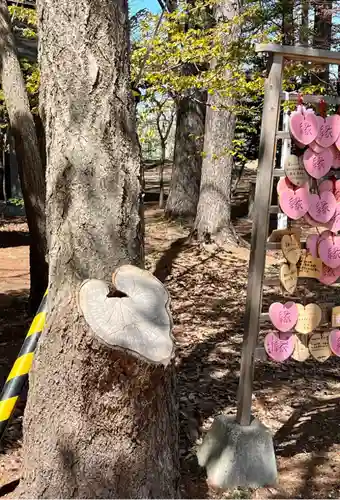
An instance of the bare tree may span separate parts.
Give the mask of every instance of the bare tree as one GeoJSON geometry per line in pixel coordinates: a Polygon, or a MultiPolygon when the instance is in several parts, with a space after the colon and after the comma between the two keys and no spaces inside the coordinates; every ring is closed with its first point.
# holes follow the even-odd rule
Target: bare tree
{"type": "Polygon", "coordinates": [[[159,207],[164,209],[164,169],[166,157],[166,150],[167,142],[172,127],[175,114],[173,106],[169,109],[165,109],[168,99],[161,101],[156,100],[157,108],[157,116],[156,121],[158,134],[160,139],[161,149],[161,156],[159,170],[160,187],[159,202],[159,207]]]}

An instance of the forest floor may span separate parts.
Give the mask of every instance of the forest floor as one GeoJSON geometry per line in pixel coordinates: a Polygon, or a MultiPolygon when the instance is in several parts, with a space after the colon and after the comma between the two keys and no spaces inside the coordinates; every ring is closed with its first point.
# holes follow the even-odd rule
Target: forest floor
{"type": "MultiPolygon", "coordinates": [[[[177,348],[178,395],[180,407],[180,446],[183,498],[340,498],[340,389],[339,362],[334,357],[322,364],[310,360],[300,364],[292,360],[281,364],[261,360],[256,364],[253,412],[273,433],[279,473],[277,486],[255,490],[239,489],[227,492],[216,492],[207,486],[204,470],[198,467],[195,451],[215,416],[221,412],[231,415],[235,414],[247,279],[248,248],[241,247],[219,250],[187,244],[188,229],[179,224],[166,221],[155,203],[146,207],[146,243],[147,265],[167,286],[171,295],[177,348]]],[[[22,218],[0,221],[0,384],[2,385],[18,352],[30,322],[27,310],[29,280],[28,265],[28,241],[27,226],[22,218]]],[[[7,496],[20,477],[21,463],[21,426],[24,403],[20,403],[0,448],[0,496],[7,496]]],[[[282,300],[281,290],[267,287],[264,291],[264,311],[273,300],[282,300]]],[[[238,218],[235,222],[238,233],[248,241],[250,234],[250,222],[245,218],[238,218]]],[[[270,252],[267,261],[267,272],[276,274],[278,253],[270,252]]],[[[335,300],[339,293],[336,286],[328,291],[327,300],[335,300]]],[[[325,296],[316,296],[315,300],[325,300],[325,296]]]]}

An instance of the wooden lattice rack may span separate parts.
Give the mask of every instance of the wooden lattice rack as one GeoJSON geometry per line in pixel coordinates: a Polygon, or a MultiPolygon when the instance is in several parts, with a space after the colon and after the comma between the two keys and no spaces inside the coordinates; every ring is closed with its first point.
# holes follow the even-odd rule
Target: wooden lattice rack
{"type": "MultiPolygon", "coordinates": [[[[256,52],[265,52],[269,54],[270,66],[268,76],[266,81],[260,138],[258,167],[254,205],[252,234],[244,330],[239,387],[238,394],[237,420],[240,425],[249,425],[251,421],[251,413],[255,356],[260,328],[260,322],[268,319],[268,313],[262,313],[262,300],[266,254],[267,249],[280,249],[280,243],[268,242],[269,213],[280,213],[280,208],[271,204],[274,177],[281,177],[285,175],[284,169],[275,168],[277,140],[289,139],[290,135],[287,131],[278,130],[279,119],[282,101],[287,100],[297,102],[298,94],[288,94],[282,91],[282,73],[285,60],[296,60],[325,65],[332,64],[340,65],[340,53],[331,51],[314,49],[307,47],[297,47],[269,44],[256,46],[256,52]]],[[[340,104],[340,97],[308,95],[303,95],[304,103],[319,103],[321,98],[331,105],[340,104]]],[[[325,178],[335,175],[339,176],[339,171],[331,170],[325,178]]]]}

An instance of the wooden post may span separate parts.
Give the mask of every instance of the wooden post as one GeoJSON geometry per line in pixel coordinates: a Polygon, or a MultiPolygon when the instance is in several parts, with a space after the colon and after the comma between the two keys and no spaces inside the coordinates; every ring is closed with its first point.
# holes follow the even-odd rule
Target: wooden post
{"type": "Polygon", "coordinates": [[[255,197],[253,226],[252,230],[251,249],[249,265],[248,282],[244,333],[238,394],[237,422],[242,425],[249,425],[251,420],[251,411],[254,365],[254,355],[256,347],[259,329],[259,318],[261,310],[262,296],[262,288],[265,264],[269,216],[269,208],[271,200],[273,179],[273,173],[276,149],[276,135],[280,110],[280,96],[282,80],[283,54],[274,54],[266,83],[260,140],[259,159],[255,197]]]}

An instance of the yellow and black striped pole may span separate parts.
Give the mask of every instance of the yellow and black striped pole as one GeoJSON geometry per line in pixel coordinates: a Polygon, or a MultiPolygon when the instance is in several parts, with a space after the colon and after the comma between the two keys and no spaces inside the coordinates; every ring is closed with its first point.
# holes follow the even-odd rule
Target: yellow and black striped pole
{"type": "Polygon", "coordinates": [[[16,403],[28,378],[28,374],[31,368],[34,356],[34,352],[38,343],[40,336],[45,324],[47,308],[47,298],[48,290],[44,295],[43,299],[35,316],[16,360],[8,376],[0,397],[0,441],[4,433],[7,425],[13,413],[16,403]]]}

